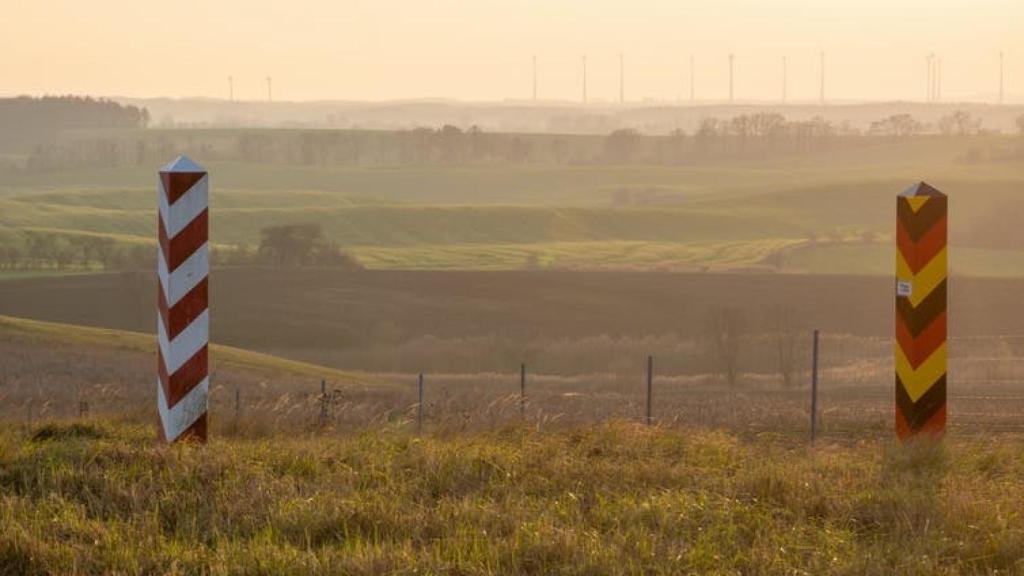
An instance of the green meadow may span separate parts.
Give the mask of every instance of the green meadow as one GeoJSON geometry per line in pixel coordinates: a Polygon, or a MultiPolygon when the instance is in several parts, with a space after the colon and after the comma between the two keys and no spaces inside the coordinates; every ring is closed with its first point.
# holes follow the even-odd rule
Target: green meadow
{"type": "MultiPolygon", "coordinates": [[[[1018,276],[1022,273],[1021,252],[1012,237],[990,242],[985,233],[1024,205],[1018,194],[1024,181],[1024,164],[1015,158],[1021,143],[1010,136],[949,139],[934,137],[754,161],[711,163],[692,166],[500,165],[307,166],[209,161],[212,191],[212,240],[220,246],[258,245],[262,227],[312,221],[368,267],[406,269],[503,269],[556,267],[578,269],[715,269],[764,268],[785,272],[885,274],[891,267],[893,196],[922,178],[950,194],[953,268],[963,273],[984,276],[1018,276]]],[[[33,230],[73,235],[86,233],[109,236],[120,242],[152,242],[155,232],[155,169],[131,168],[4,174],[0,180],[0,237],[33,230]]]]}

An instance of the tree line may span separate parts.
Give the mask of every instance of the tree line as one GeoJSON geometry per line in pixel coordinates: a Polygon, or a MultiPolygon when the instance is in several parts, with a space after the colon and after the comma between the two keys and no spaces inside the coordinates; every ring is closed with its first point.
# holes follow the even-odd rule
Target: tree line
{"type": "Polygon", "coordinates": [[[74,235],[46,232],[27,231],[7,235],[0,242],[0,269],[11,271],[48,270],[59,271],[88,271],[101,270],[106,271],[130,269],[153,265],[155,254],[153,245],[119,242],[110,237],[83,235],[74,235]]]}
{"type": "Polygon", "coordinates": [[[214,262],[224,265],[268,265],[278,267],[290,267],[313,266],[353,269],[362,269],[361,264],[352,256],[335,242],[328,239],[320,225],[313,223],[296,223],[264,227],[261,231],[259,245],[254,249],[248,245],[240,244],[227,249],[216,250],[213,258],[214,262]]]}
{"type": "MultiPolygon", "coordinates": [[[[13,271],[34,271],[47,270],[59,272],[84,271],[114,271],[144,269],[153,269],[156,261],[156,248],[154,244],[119,242],[113,238],[102,236],[62,234],[53,232],[25,231],[0,236],[0,270],[13,271]]],[[[258,265],[280,267],[305,266],[318,266],[353,269],[362,268],[357,260],[335,243],[327,239],[321,227],[316,224],[299,223],[262,228],[260,244],[254,249],[246,244],[229,247],[210,247],[211,263],[216,266],[258,265]]]]}
{"type": "Polygon", "coordinates": [[[0,149],[14,150],[19,149],[26,150],[35,145],[52,142],[60,132],[65,130],[143,128],[149,123],[149,112],[144,108],[122,105],[109,100],[87,97],[65,96],[35,98],[24,96],[13,98],[0,98],[0,149]]]}
{"type": "MultiPolygon", "coordinates": [[[[667,135],[647,135],[630,128],[619,129],[605,136],[490,133],[474,127],[465,130],[449,125],[438,129],[422,128],[400,131],[326,130],[233,130],[229,131],[149,130],[127,135],[72,139],[37,146],[28,159],[25,168],[34,172],[89,166],[106,167],[155,164],[182,150],[207,160],[316,166],[325,165],[560,164],[581,165],[626,163],[680,165],[717,160],[757,158],[780,154],[830,150],[926,136],[967,137],[985,133],[980,119],[964,111],[954,111],[932,124],[922,123],[909,114],[895,114],[872,123],[865,131],[818,117],[807,120],[790,120],[778,113],[767,112],[740,115],[729,119],[706,118],[692,134],[679,130],[667,135]]],[[[1024,135],[1024,115],[1017,120],[1018,131],[1024,135]]]]}

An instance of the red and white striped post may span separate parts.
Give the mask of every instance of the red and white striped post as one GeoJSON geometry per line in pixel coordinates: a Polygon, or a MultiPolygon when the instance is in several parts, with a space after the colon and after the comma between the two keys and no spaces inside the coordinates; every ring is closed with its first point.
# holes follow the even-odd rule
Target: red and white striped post
{"type": "Polygon", "coordinates": [[[207,437],[209,311],[208,306],[208,280],[209,266],[208,237],[208,174],[203,168],[185,156],[181,156],[159,171],[159,243],[158,272],[159,283],[158,322],[158,401],[161,438],[169,443],[188,439],[205,442],[207,437]]]}

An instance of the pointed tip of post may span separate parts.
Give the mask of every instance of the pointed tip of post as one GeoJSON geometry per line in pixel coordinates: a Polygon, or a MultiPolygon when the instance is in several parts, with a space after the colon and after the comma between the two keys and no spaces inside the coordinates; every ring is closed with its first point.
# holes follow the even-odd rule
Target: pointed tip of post
{"type": "Polygon", "coordinates": [[[900,193],[899,196],[906,197],[944,197],[945,194],[923,181],[919,181],[900,193]]]}
{"type": "Polygon", "coordinates": [[[177,158],[160,168],[160,173],[205,173],[207,170],[185,155],[179,155],[177,158]]]}

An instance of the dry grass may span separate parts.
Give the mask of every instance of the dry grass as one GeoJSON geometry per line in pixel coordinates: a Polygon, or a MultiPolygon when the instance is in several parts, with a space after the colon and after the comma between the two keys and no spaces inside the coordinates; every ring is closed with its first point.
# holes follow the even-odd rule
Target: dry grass
{"type": "MultiPolygon", "coordinates": [[[[0,422],[19,423],[76,418],[85,415],[148,424],[154,420],[154,358],[151,338],[138,334],[0,319],[0,422]]],[[[415,374],[396,372],[349,379],[350,373],[230,350],[213,354],[210,420],[214,433],[253,436],[319,429],[343,431],[383,425],[415,429],[418,399],[415,374]],[[327,380],[327,398],[321,395],[320,380],[327,380]],[[324,401],[327,405],[327,419],[320,419],[324,401]],[[227,362],[233,353],[245,361],[227,362]]],[[[555,375],[542,371],[547,363],[529,364],[525,409],[520,411],[519,372],[426,373],[423,413],[427,431],[468,431],[526,422],[545,429],[611,420],[641,420],[644,416],[645,386],[643,346],[629,348],[629,341],[608,341],[624,348],[634,362],[618,371],[555,375]]],[[[784,387],[778,374],[770,371],[769,350],[759,362],[754,356],[734,389],[709,372],[708,358],[698,358],[691,345],[658,350],[658,339],[640,342],[655,345],[654,421],[660,425],[695,426],[723,430],[746,437],[769,435],[804,440],[809,429],[809,374],[798,370],[794,387],[784,387]]],[[[877,339],[831,336],[823,339],[819,421],[822,437],[835,442],[890,438],[893,418],[892,360],[888,342],[877,339]]],[[[957,435],[1024,433],[1024,396],[1020,384],[1024,369],[1013,340],[958,340],[951,366],[950,425],[957,435]]],[[[587,353],[609,357],[615,347],[589,349],[585,345],[568,358],[587,353]]]]}
{"type": "Polygon", "coordinates": [[[513,427],[471,434],[450,433],[417,437],[387,427],[341,436],[279,436],[250,440],[219,437],[206,447],[156,445],[148,428],[104,423],[52,425],[27,431],[0,428],[0,574],[681,574],[913,574],[1016,573],[1024,569],[1024,521],[1019,504],[1024,494],[1024,444],[1019,437],[1003,437],[1000,442],[950,439],[945,446],[898,447],[882,441],[808,448],[772,439],[744,440],[723,432],[655,428],[616,422],[549,433],[513,427]]]}
{"type": "Polygon", "coordinates": [[[1020,369],[1014,341],[963,340],[953,366],[957,387],[951,390],[951,430],[945,445],[896,446],[891,442],[891,371],[884,342],[846,337],[826,338],[822,396],[822,437],[813,448],[807,442],[807,387],[783,388],[773,375],[746,372],[734,390],[705,374],[659,376],[655,382],[655,427],[638,426],[643,410],[643,372],[564,376],[529,374],[525,425],[520,419],[517,374],[428,374],[424,435],[414,435],[417,403],[414,375],[378,374],[372,384],[330,380],[327,422],[320,422],[320,378],[304,371],[288,372],[289,363],[215,364],[211,403],[212,442],[207,446],[162,446],[154,438],[153,353],[144,336],[7,320],[0,328],[0,562],[0,574],[591,574],[1024,574],[1024,482],[1024,437],[1021,432],[1020,369]]]}
{"type": "MultiPolygon", "coordinates": [[[[40,343],[79,344],[143,352],[156,353],[156,339],[154,335],[126,331],[97,328],[31,320],[0,315],[0,331],[37,338],[40,343]]],[[[355,372],[348,372],[223,345],[214,344],[209,348],[213,363],[222,368],[232,369],[236,368],[268,374],[289,374],[338,380],[352,385],[378,384],[371,376],[355,372]]]]}
{"type": "MultiPolygon", "coordinates": [[[[89,416],[150,423],[155,416],[155,357],[153,337],[135,333],[79,327],[0,317],[0,421],[32,422],[43,420],[59,420],[89,416]]],[[[337,399],[344,398],[373,409],[346,416],[351,425],[366,425],[376,421],[384,409],[383,400],[397,393],[392,385],[369,376],[269,356],[228,347],[213,346],[211,362],[211,402],[215,415],[214,430],[253,431],[314,427],[320,399],[320,382],[325,379],[337,399]],[[235,410],[236,390],[239,394],[239,412],[235,410]],[[243,417],[248,424],[241,427],[243,417]]]]}

